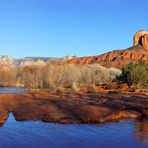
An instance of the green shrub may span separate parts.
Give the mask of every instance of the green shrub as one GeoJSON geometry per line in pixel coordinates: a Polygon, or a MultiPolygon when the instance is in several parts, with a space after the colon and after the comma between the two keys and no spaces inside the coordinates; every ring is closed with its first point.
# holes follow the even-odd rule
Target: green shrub
{"type": "Polygon", "coordinates": [[[123,83],[127,83],[128,84],[133,83],[139,86],[146,85],[148,84],[148,65],[144,63],[140,60],[137,64],[135,64],[132,62],[129,63],[129,64],[122,68],[122,74],[116,79],[123,83]]]}

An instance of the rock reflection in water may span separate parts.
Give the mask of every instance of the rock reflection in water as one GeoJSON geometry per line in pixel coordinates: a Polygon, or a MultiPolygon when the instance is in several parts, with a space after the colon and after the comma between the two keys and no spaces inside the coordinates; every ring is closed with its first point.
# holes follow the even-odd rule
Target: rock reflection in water
{"type": "Polygon", "coordinates": [[[64,124],[46,123],[39,121],[30,121],[20,122],[22,121],[16,122],[12,114],[11,114],[6,122],[0,129],[0,148],[26,148],[49,148],[47,147],[56,148],[83,148],[81,147],[88,148],[114,148],[118,147],[123,148],[147,148],[148,144],[143,142],[143,140],[139,139],[137,135],[141,135],[143,137],[146,132],[147,123],[142,123],[136,122],[132,120],[122,120],[118,122],[108,123],[96,125],[95,124],[91,125],[87,124],[64,124]],[[136,139],[135,136],[133,136],[136,135],[136,139]]]}
{"type": "Polygon", "coordinates": [[[135,135],[136,139],[142,142],[143,143],[147,143],[148,145],[148,121],[140,121],[138,122],[137,120],[135,128],[135,135]]]}

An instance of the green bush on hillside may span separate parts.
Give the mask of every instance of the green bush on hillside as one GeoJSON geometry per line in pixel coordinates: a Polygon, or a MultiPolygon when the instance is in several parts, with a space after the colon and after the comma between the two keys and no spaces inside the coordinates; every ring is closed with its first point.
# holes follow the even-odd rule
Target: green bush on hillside
{"type": "Polygon", "coordinates": [[[122,74],[117,78],[120,82],[129,84],[131,83],[135,84],[139,86],[146,85],[148,84],[148,64],[143,63],[141,60],[136,64],[135,64],[132,62],[129,63],[129,64],[122,68],[122,74]]]}

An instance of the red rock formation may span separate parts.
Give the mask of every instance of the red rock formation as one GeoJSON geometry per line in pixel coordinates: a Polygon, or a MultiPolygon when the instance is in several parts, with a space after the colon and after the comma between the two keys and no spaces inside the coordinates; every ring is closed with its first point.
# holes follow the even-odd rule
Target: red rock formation
{"type": "Polygon", "coordinates": [[[60,93],[56,94],[42,93],[35,93],[31,94],[0,94],[0,126],[4,124],[7,119],[10,111],[12,113],[17,121],[32,120],[40,120],[48,122],[67,123],[101,123],[110,121],[114,121],[122,119],[127,119],[134,118],[146,120],[148,119],[148,102],[147,95],[142,94],[142,95],[126,93],[127,94],[113,93],[101,93],[97,94],[75,93],[60,93]]]}
{"type": "Polygon", "coordinates": [[[148,34],[148,32],[143,30],[139,31],[135,34],[133,39],[134,43],[133,42],[134,46],[141,45],[142,47],[143,44],[142,39],[145,34],[148,34]]]}
{"type": "Polygon", "coordinates": [[[69,63],[73,64],[74,63],[84,64],[87,63],[98,63],[103,66],[108,67],[112,67],[121,68],[121,67],[130,63],[130,61],[134,61],[132,62],[137,63],[139,60],[148,61],[148,50],[145,49],[141,47],[137,46],[135,47],[134,47],[124,50],[117,50],[107,53],[101,55],[95,56],[86,57],[76,58],[69,60],[69,63]]]}
{"type": "Polygon", "coordinates": [[[146,34],[142,37],[142,46],[146,49],[148,50],[148,33],[146,34]]]}
{"type": "Polygon", "coordinates": [[[98,63],[103,66],[108,67],[113,67],[120,68],[126,65],[132,61],[135,63],[137,63],[139,60],[148,61],[148,32],[144,31],[140,31],[136,33],[134,37],[134,43],[133,47],[123,50],[115,50],[111,52],[106,53],[101,55],[95,56],[91,56],[76,58],[71,59],[67,62],[72,63],[77,63],[81,64],[90,63],[98,63]]]}
{"type": "Polygon", "coordinates": [[[134,37],[134,46],[140,45],[144,48],[148,50],[148,32],[143,30],[138,32],[137,32],[134,37]]]}

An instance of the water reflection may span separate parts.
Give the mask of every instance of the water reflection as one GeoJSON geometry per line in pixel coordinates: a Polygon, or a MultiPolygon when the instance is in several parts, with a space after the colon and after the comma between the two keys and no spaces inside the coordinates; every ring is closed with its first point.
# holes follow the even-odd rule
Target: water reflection
{"type": "Polygon", "coordinates": [[[109,123],[98,125],[76,124],[64,124],[46,123],[39,121],[31,121],[19,122],[15,121],[15,120],[11,113],[9,118],[3,127],[0,127],[0,148],[27,148],[50,148],[48,147],[55,148],[110,148],[114,148],[118,147],[123,148],[147,148],[148,144],[142,141],[145,133],[147,132],[147,123],[143,123],[141,124],[132,120],[127,120],[121,121],[117,123],[109,123]],[[142,137],[142,139],[138,137],[142,137]],[[136,126],[136,131],[135,129],[136,126]]]}
{"type": "Polygon", "coordinates": [[[144,143],[147,143],[148,145],[148,121],[138,121],[136,122],[135,131],[135,135],[136,139],[144,143]]]}
{"type": "MultiPolygon", "coordinates": [[[[0,128],[0,148],[34,148],[32,147],[39,148],[83,148],[114,148],[118,147],[123,148],[148,148],[148,121],[141,122],[130,120],[124,120],[114,123],[109,123],[98,125],[76,124],[64,124],[46,123],[39,121],[33,121],[17,122],[14,118],[11,113],[6,123],[0,128]]],[[[24,88],[10,87],[0,88],[0,94],[13,93],[26,93],[26,90],[24,88]]]]}
{"type": "Polygon", "coordinates": [[[0,94],[22,94],[27,93],[28,90],[26,88],[18,87],[0,87],[0,94]]]}

